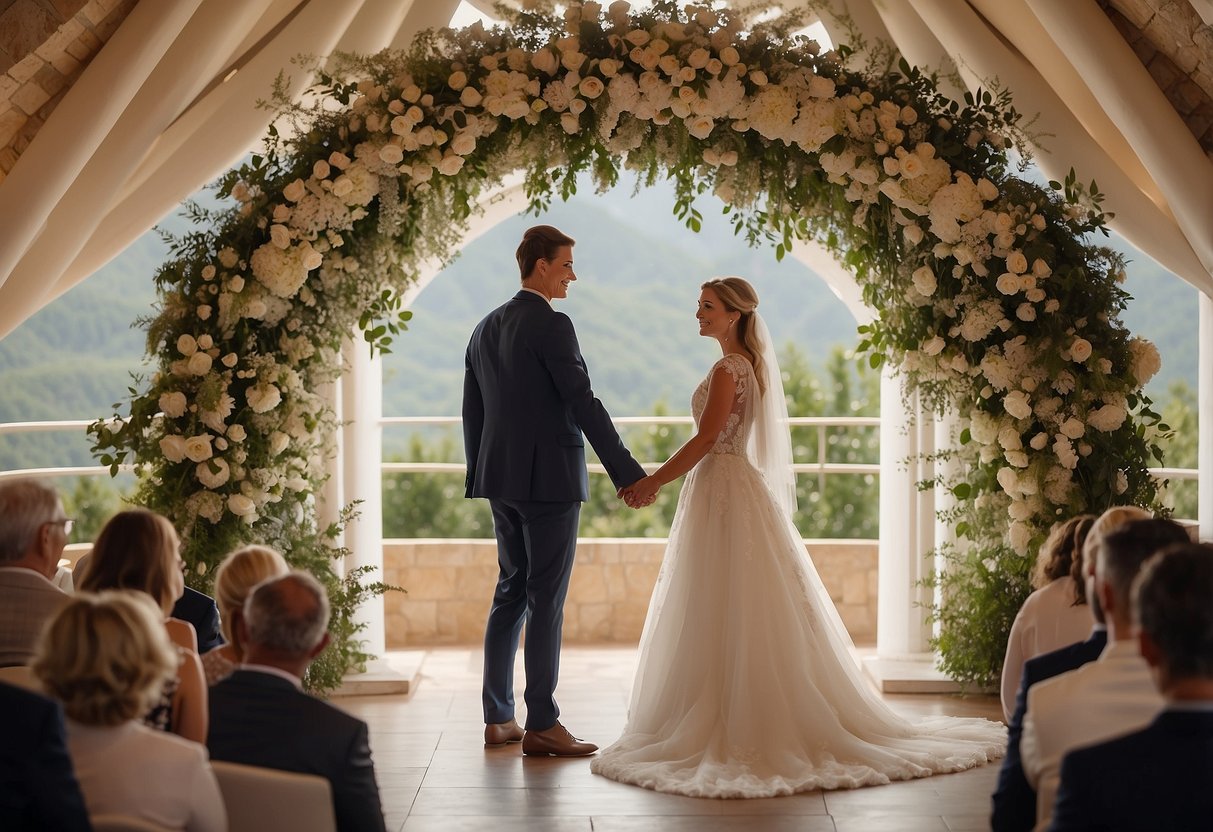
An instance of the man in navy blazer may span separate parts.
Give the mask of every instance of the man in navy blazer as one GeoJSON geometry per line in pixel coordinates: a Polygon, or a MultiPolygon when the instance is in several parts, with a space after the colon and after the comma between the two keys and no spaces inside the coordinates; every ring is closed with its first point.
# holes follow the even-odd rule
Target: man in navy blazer
{"type": "Polygon", "coordinates": [[[584,443],[587,438],[619,491],[645,475],[621,441],[603,404],[595,396],[570,318],[552,308],[552,300],[566,297],[570,282],[577,279],[573,270],[572,239],[551,226],[535,226],[526,232],[516,253],[523,287],[513,298],[487,315],[474,330],[466,352],[463,421],[467,467],[466,496],[489,498],[498,542],[499,576],[486,626],[483,692],[486,746],[522,741],[524,754],[579,756],[596,752],[595,745],[577,740],[558,722],[559,710],[553,695],[558,679],[563,609],[573,563],[581,502],[589,498],[584,443]],[[525,620],[526,735],[516,722],[513,683],[514,658],[525,620]]]}
{"type": "Polygon", "coordinates": [[[58,703],[39,694],[11,685],[0,683],[0,783],[0,828],[9,832],[86,832],[91,828],[83,798],[67,748],[62,710],[58,703]]]}
{"type": "Polygon", "coordinates": [[[1143,656],[1150,665],[1157,686],[1168,705],[1147,728],[1111,741],[1072,751],[1063,758],[1058,796],[1050,829],[1060,832],[1075,830],[1132,830],[1155,829],[1179,832],[1213,829],[1213,657],[1213,546],[1206,544],[1182,544],[1161,551],[1147,563],[1135,585],[1133,604],[1143,656]]]}
{"type": "Polygon", "coordinates": [[[991,827],[996,832],[1026,832],[1034,827],[1036,822],[1036,792],[1026,779],[1020,748],[1029,688],[1038,682],[1055,677],[1098,659],[1108,643],[1103,610],[1093,593],[1088,593],[1088,604],[1096,623],[1088,639],[1033,658],[1025,662],[1015,708],[1008,730],[1007,752],[1002,763],[992,801],[991,827]]]}
{"type": "Polygon", "coordinates": [[[385,826],[369,743],[366,723],[301,690],[301,679],[310,663],[328,644],[329,603],[323,586],[307,573],[297,571],[260,583],[247,600],[238,625],[244,649],[244,663],[230,676],[210,688],[207,745],[212,759],[325,777],[330,783],[338,832],[384,832],[385,826]]]}

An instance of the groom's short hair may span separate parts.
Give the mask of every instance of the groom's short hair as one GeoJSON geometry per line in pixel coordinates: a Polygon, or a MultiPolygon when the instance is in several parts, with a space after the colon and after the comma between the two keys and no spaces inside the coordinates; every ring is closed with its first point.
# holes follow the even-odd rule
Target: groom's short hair
{"type": "Polygon", "coordinates": [[[523,238],[516,252],[516,258],[519,265],[521,279],[525,279],[530,275],[539,259],[553,259],[561,246],[574,246],[576,241],[554,227],[546,225],[538,225],[530,228],[524,233],[523,238]]]}

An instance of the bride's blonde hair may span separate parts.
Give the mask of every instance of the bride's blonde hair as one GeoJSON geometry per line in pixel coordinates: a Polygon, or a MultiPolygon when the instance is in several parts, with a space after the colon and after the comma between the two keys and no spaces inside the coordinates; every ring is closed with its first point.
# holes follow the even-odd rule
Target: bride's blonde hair
{"type": "Polygon", "coordinates": [[[711,279],[703,284],[700,289],[712,289],[729,312],[738,312],[737,337],[742,345],[752,357],[755,374],[761,393],[766,394],[766,374],[762,356],[766,345],[759,339],[753,325],[753,314],[757,311],[758,299],[756,291],[750,283],[742,278],[734,276],[711,279]]]}

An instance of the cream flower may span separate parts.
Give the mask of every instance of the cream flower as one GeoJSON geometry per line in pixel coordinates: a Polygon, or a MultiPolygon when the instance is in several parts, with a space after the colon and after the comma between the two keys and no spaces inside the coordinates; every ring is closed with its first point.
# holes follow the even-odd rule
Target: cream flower
{"type": "Polygon", "coordinates": [[[193,375],[200,376],[206,375],[211,369],[213,360],[209,354],[205,352],[198,351],[189,357],[186,366],[189,373],[193,375]]]}
{"type": "Polygon", "coordinates": [[[176,346],[177,350],[182,356],[192,356],[197,350],[197,340],[191,335],[187,334],[183,334],[177,338],[176,346]]]}
{"type": "Polygon", "coordinates": [[[171,462],[177,463],[185,460],[186,450],[186,439],[178,435],[167,435],[159,441],[159,446],[163,455],[171,462]]]}
{"type": "Polygon", "coordinates": [[[178,418],[184,415],[187,405],[187,399],[183,392],[175,391],[159,395],[158,404],[161,412],[170,418],[178,418]]]}
{"type": "Polygon", "coordinates": [[[212,436],[208,434],[203,434],[190,437],[184,441],[184,453],[187,458],[196,463],[203,462],[213,456],[212,443],[212,436]]]}
{"type": "Polygon", "coordinates": [[[256,413],[263,413],[274,409],[281,402],[281,392],[274,384],[258,384],[248,389],[245,394],[249,406],[256,413]]]}
{"type": "Polygon", "coordinates": [[[1076,337],[1070,346],[1070,352],[1072,360],[1078,363],[1083,363],[1092,355],[1092,346],[1089,341],[1080,337],[1076,337]]]}
{"type": "Polygon", "coordinates": [[[256,510],[256,505],[253,500],[242,494],[233,494],[228,497],[227,504],[228,508],[234,515],[242,517],[249,517],[255,514],[256,510]]]}
{"type": "Polygon", "coordinates": [[[217,488],[225,484],[230,476],[230,466],[223,458],[214,458],[197,464],[195,471],[195,476],[202,485],[209,489],[217,488]]]}

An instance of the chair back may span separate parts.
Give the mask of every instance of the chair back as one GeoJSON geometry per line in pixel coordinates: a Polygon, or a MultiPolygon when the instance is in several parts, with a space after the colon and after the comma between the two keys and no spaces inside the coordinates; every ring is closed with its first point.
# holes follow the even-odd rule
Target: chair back
{"type": "Polygon", "coordinates": [[[149,820],[133,816],[117,815],[98,815],[90,817],[90,822],[94,832],[174,832],[170,828],[161,826],[149,820]]]}
{"type": "Polygon", "coordinates": [[[0,666],[0,681],[14,686],[41,693],[42,689],[40,681],[33,674],[27,665],[0,666]]]}
{"type": "Polygon", "coordinates": [[[335,832],[336,826],[329,781],[323,777],[220,761],[211,761],[225,803],[230,832],[264,832],[271,829],[288,829],[294,832],[335,832]]]}

